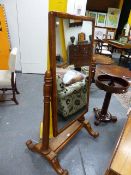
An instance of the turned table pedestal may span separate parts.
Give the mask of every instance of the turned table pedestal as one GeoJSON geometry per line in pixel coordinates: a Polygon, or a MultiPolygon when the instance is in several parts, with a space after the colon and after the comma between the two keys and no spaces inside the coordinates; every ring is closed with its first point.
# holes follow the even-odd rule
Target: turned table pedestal
{"type": "Polygon", "coordinates": [[[116,77],[108,75],[99,75],[96,80],[96,82],[95,82],[97,87],[102,90],[106,91],[106,93],[102,108],[103,109],[94,108],[95,116],[96,119],[94,123],[95,125],[99,125],[102,122],[115,122],[117,121],[117,117],[111,115],[108,111],[108,109],[110,102],[112,94],[113,93],[118,93],[118,94],[127,92],[129,85],[128,81],[122,78],[118,77],[116,77]]]}

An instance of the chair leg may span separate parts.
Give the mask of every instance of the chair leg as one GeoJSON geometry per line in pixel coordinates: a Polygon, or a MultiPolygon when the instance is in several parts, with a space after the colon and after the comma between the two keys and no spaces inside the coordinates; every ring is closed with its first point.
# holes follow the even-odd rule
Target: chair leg
{"type": "Polygon", "coordinates": [[[17,100],[16,99],[16,93],[15,95],[16,91],[16,83],[14,81],[14,75],[13,73],[11,80],[11,85],[13,94],[13,98],[12,99],[16,104],[17,106],[19,104],[17,100]]]}
{"type": "Polygon", "coordinates": [[[15,91],[17,94],[21,94],[20,93],[17,88],[16,81],[15,82],[15,91]]]}
{"type": "Polygon", "coordinates": [[[15,91],[15,89],[12,89],[13,94],[13,98],[12,99],[16,104],[17,106],[19,104],[16,98],[15,91]]]}
{"type": "Polygon", "coordinates": [[[122,56],[120,56],[119,61],[119,65],[120,65],[122,60],[122,56]]]}

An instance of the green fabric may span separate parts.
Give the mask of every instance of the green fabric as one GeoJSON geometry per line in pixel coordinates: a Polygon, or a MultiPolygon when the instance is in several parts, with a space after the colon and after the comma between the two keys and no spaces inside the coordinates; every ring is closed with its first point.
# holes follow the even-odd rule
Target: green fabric
{"type": "Polygon", "coordinates": [[[77,82],[69,86],[65,86],[62,81],[62,78],[59,76],[57,76],[57,95],[58,109],[58,113],[62,115],[62,116],[66,118],[80,110],[83,107],[87,104],[87,83],[85,79],[79,82],[77,82]]]}

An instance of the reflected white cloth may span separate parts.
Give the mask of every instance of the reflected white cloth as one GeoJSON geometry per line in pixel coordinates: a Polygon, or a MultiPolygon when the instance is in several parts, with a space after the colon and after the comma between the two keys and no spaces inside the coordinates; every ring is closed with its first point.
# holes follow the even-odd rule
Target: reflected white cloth
{"type": "Polygon", "coordinates": [[[109,51],[107,50],[103,50],[102,49],[101,54],[109,55],[113,54],[109,51]]]}
{"type": "Polygon", "coordinates": [[[70,70],[68,71],[64,74],[63,81],[64,84],[70,84],[74,83],[78,81],[80,81],[86,77],[85,75],[77,71],[73,70],[70,70]]]}
{"type": "Polygon", "coordinates": [[[128,58],[128,57],[131,58],[131,54],[130,56],[126,54],[127,55],[123,55],[128,58]]]}

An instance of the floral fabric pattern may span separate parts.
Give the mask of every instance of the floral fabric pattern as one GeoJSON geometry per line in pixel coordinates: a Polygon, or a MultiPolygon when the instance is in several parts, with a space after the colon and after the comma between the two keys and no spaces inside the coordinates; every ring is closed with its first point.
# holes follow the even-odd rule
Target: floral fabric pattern
{"type": "Polygon", "coordinates": [[[87,83],[86,79],[81,80],[83,81],[77,82],[68,86],[65,86],[63,82],[61,77],[58,75],[56,76],[57,86],[57,97],[58,109],[58,113],[64,117],[65,118],[66,118],[80,110],[82,108],[87,104],[87,83]]]}

